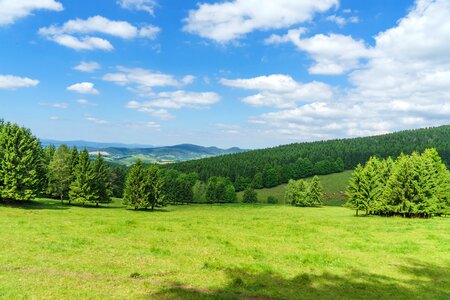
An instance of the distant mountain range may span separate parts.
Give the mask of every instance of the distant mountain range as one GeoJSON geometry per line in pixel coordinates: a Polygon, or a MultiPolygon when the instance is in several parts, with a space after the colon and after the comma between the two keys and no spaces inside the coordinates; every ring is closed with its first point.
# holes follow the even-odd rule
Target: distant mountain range
{"type": "Polygon", "coordinates": [[[172,146],[154,146],[134,144],[106,143],[101,143],[85,141],[67,141],[47,140],[45,139],[40,141],[43,146],[53,145],[57,147],[63,144],[80,149],[86,148],[92,156],[97,155],[98,152],[104,155],[105,159],[110,162],[128,166],[134,163],[137,159],[141,159],[145,163],[155,163],[164,164],[191,160],[230,154],[241,153],[248,150],[235,147],[227,149],[223,149],[215,147],[206,147],[190,144],[183,144],[172,146]]]}

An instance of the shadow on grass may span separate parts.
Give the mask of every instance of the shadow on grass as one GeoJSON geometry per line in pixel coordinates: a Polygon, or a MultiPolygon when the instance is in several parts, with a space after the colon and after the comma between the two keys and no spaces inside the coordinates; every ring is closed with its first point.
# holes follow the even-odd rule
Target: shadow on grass
{"type": "Polygon", "coordinates": [[[32,200],[28,201],[0,201],[0,206],[15,208],[27,210],[66,210],[70,208],[70,206],[63,204],[62,205],[60,201],[54,200],[32,200]]]}
{"type": "Polygon", "coordinates": [[[214,290],[198,289],[175,284],[156,294],[149,295],[151,299],[250,299],[255,300],[284,299],[288,300],[293,299],[450,299],[450,272],[447,268],[417,262],[410,266],[397,268],[406,279],[400,279],[382,275],[365,273],[355,270],[350,270],[344,277],[328,273],[318,275],[303,273],[291,279],[286,279],[278,274],[269,272],[253,273],[240,269],[233,269],[225,271],[229,278],[229,284],[220,289],[214,290]]]}

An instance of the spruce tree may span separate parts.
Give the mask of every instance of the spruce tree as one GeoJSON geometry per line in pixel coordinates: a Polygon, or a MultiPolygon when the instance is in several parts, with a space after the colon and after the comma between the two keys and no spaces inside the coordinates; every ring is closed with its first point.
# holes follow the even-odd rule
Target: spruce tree
{"type": "MultiPolygon", "coordinates": [[[[151,167],[146,170],[147,179],[146,180],[150,187],[150,192],[149,197],[145,206],[146,210],[148,206],[151,206],[151,209],[154,210],[155,206],[161,206],[165,204],[165,198],[163,192],[163,182],[160,175],[159,169],[156,165],[152,165],[151,167]]],[[[193,183],[189,183],[190,190],[192,191],[192,187],[193,183]]]]}
{"type": "Polygon", "coordinates": [[[30,130],[21,127],[16,124],[7,123],[3,124],[1,126],[0,140],[1,158],[0,162],[1,198],[9,200],[30,200],[35,198],[41,191],[41,179],[40,175],[43,174],[42,169],[42,149],[39,140],[31,134],[30,130]]]}
{"type": "Polygon", "coordinates": [[[307,206],[313,207],[317,207],[322,205],[323,203],[323,189],[321,185],[320,180],[318,176],[314,176],[310,183],[309,184],[306,193],[306,202],[307,206]]]}
{"type": "Polygon", "coordinates": [[[69,148],[63,144],[55,151],[53,156],[48,166],[48,187],[47,189],[49,194],[59,198],[62,203],[63,199],[67,198],[70,187],[72,174],[71,173],[71,154],[69,148]]]}
{"type": "Polygon", "coordinates": [[[112,194],[111,190],[110,175],[109,169],[104,160],[101,154],[99,153],[94,161],[90,166],[90,170],[92,175],[92,180],[91,184],[92,188],[92,198],[89,200],[97,205],[98,207],[99,203],[110,203],[112,194]]]}
{"type": "Polygon", "coordinates": [[[77,164],[74,171],[74,181],[70,184],[69,199],[69,205],[72,201],[76,201],[82,203],[83,205],[87,202],[91,202],[94,196],[93,193],[93,183],[94,177],[92,173],[92,169],[90,166],[91,164],[88,151],[85,148],[79,155],[77,164]]]}
{"type": "Polygon", "coordinates": [[[359,214],[359,210],[364,209],[364,197],[362,185],[363,185],[364,176],[363,174],[364,170],[361,164],[358,164],[352,174],[347,187],[346,192],[347,197],[348,195],[348,200],[345,206],[352,208],[356,210],[356,216],[360,215],[359,214]]]}
{"type": "Polygon", "coordinates": [[[380,170],[382,165],[379,160],[375,157],[371,157],[365,166],[362,173],[363,177],[361,183],[361,191],[363,195],[362,203],[363,205],[367,216],[371,212],[377,207],[377,203],[380,199],[382,194],[383,188],[380,183],[380,170]]]}
{"type": "Polygon", "coordinates": [[[135,164],[131,167],[126,180],[124,191],[123,203],[128,206],[134,207],[135,211],[140,208],[145,208],[149,206],[149,200],[151,196],[152,192],[152,188],[148,180],[148,173],[144,166],[142,165],[142,161],[138,159],[135,164]]]}

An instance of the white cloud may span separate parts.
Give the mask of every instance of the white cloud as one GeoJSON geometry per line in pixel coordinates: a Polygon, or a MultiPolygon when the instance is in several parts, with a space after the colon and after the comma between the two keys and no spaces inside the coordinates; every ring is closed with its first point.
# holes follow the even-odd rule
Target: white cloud
{"type": "Polygon", "coordinates": [[[155,122],[151,121],[147,122],[134,122],[126,123],[126,126],[131,128],[134,129],[150,129],[158,131],[160,131],[161,127],[161,125],[155,122]]]}
{"type": "Polygon", "coordinates": [[[161,30],[159,27],[151,25],[147,25],[149,26],[142,27],[139,31],[139,36],[143,38],[147,38],[152,40],[156,39],[161,30]]]}
{"type": "Polygon", "coordinates": [[[0,0],[0,26],[4,25],[13,24],[17,20],[25,17],[33,13],[33,11],[38,10],[63,11],[63,6],[60,2],[53,0],[0,0]]]}
{"type": "Polygon", "coordinates": [[[256,30],[265,30],[286,28],[299,23],[309,21],[313,18],[314,14],[324,12],[339,4],[339,0],[279,0],[275,1],[271,0],[235,0],[211,4],[205,3],[199,4],[198,9],[189,11],[189,16],[185,20],[186,24],[183,29],[188,32],[200,35],[202,37],[223,43],[240,38],[256,30]]]}
{"type": "Polygon", "coordinates": [[[301,83],[296,81],[291,77],[287,75],[277,74],[267,76],[263,76],[246,79],[236,79],[232,80],[226,79],[221,79],[220,81],[223,85],[231,87],[249,90],[257,90],[259,93],[243,98],[243,102],[253,106],[268,106],[282,108],[295,107],[298,102],[328,101],[332,98],[333,94],[332,88],[328,85],[320,82],[301,83]]]}
{"type": "Polygon", "coordinates": [[[99,94],[99,91],[98,90],[94,88],[94,84],[90,82],[81,82],[67,87],[67,90],[76,92],[82,94],[90,94],[95,95],[99,94]]]}
{"type": "Polygon", "coordinates": [[[152,89],[158,87],[178,87],[192,83],[195,77],[190,75],[186,76],[180,80],[177,79],[172,75],[157,72],[153,72],[140,68],[128,68],[117,66],[118,72],[105,74],[102,79],[106,81],[114,82],[116,85],[127,86],[141,96],[153,95],[152,89]]]}
{"type": "Polygon", "coordinates": [[[447,124],[450,116],[450,45],[450,17],[450,2],[443,0],[419,0],[411,11],[393,27],[375,36],[375,45],[371,48],[366,62],[361,64],[358,69],[349,74],[349,80],[352,85],[345,93],[328,102],[319,101],[252,117],[249,121],[262,127],[265,133],[274,137],[283,136],[295,140],[300,136],[305,140],[311,140],[379,134],[404,129],[447,124]]]}
{"type": "Polygon", "coordinates": [[[14,90],[20,88],[25,88],[37,86],[39,84],[39,80],[32,79],[25,77],[19,77],[11,75],[1,75],[0,73],[0,90],[3,89],[14,90]]]}
{"type": "Polygon", "coordinates": [[[81,105],[97,106],[97,104],[89,101],[90,100],[84,99],[79,99],[75,101],[77,102],[77,103],[81,105]]]}
{"type": "Polygon", "coordinates": [[[319,34],[309,38],[301,38],[306,31],[305,27],[297,29],[289,30],[287,34],[282,36],[278,35],[273,35],[264,41],[268,44],[276,44],[290,42],[294,44],[299,50],[307,52],[316,63],[308,69],[311,74],[317,74],[336,75],[341,74],[359,67],[361,59],[370,57],[371,52],[362,40],[355,40],[350,36],[335,34],[331,34],[327,35],[319,34]]]}
{"type": "Polygon", "coordinates": [[[85,37],[79,38],[69,35],[55,35],[48,38],[60,45],[79,51],[82,50],[99,50],[110,51],[114,49],[114,48],[109,41],[101,38],[95,37],[85,37]]]}
{"type": "Polygon", "coordinates": [[[328,21],[336,23],[338,26],[342,27],[346,24],[348,23],[352,23],[354,24],[359,23],[359,18],[355,16],[347,17],[349,18],[345,17],[336,15],[331,15],[326,18],[328,21]]]}
{"type": "Polygon", "coordinates": [[[96,49],[109,51],[114,48],[109,41],[103,38],[90,36],[96,34],[101,34],[128,40],[140,37],[154,39],[159,31],[159,28],[155,26],[146,26],[139,28],[125,21],[114,21],[98,15],[85,20],[81,19],[69,20],[61,26],[52,25],[48,27],[39,28],[39,34],[61,45],[77,50],[94,50],[96,49]]]}
{"type": "Polygon", "coordinates": [[[85,120],[93,123],[99,125],[103,125],[110,124],[110,122],[105,120],[94,117],[89,115],[85,115],[85,120]]]}
{"type": "Polygon", "coordinates": [[[73,69],[81,72],[85,72],[90,73],[95,71],[101,68],[100,64],[99,64],[96,62],[86,62],[82,61],[79,65],[75,66],[73,69]]]}
{"type": "Polygon", "coordinates": [[[163,119],[169,119],[174,117],[167,111],[170,109],[180,109],[184,108],[197,109],[203,109],[208,108],[212,105],[220,101],[220,97],[217,93],[209,92],[198,93],[196,92],[188,92],[180,90],[173,92],[162,92],[154,95],[154,97],[149,101],[140,102],[136,101],[130,101],[127,105],[128,108],[137,109],[138,111],[148,113],[156,117],[163,119]]]}
{"type": "Polygon", "coordinates": [[[154,15],[154,10],[158,3],[154,0],[118,0],[117,2],[122,8],[132,10],[138,10],[145,11],[152,15],[154,15]]]}
{"type": "Polygon", "coordinates": [[[61,109],[66,109],[70,106],[66,103],[62,103],[64,102],[60,103],[54,103],[50,105],[54,108],[61,109]]]}

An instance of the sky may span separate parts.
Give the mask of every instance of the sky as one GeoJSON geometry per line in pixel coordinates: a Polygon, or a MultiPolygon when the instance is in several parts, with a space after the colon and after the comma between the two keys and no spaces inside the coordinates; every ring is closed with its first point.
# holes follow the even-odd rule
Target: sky
{"type": "Polygon", "coordinates": [[[0,0],[0,118],[28,127],[40,138],[63,140],[83,140],[155,145],[190,143],[208,146],[258,148],[290,143],[381,134],[400,130],[450,124],[450,0],[224,0],[220,1],[162,0],[0,0]]]}

